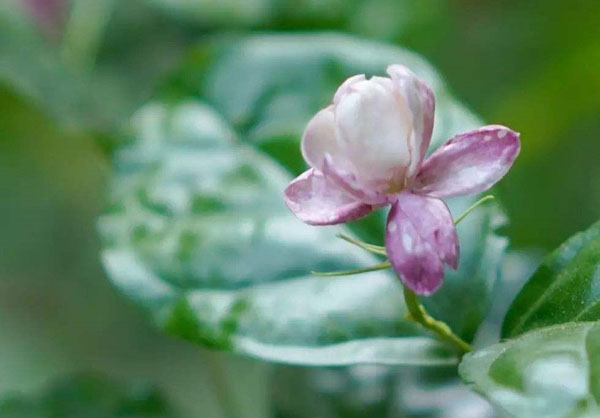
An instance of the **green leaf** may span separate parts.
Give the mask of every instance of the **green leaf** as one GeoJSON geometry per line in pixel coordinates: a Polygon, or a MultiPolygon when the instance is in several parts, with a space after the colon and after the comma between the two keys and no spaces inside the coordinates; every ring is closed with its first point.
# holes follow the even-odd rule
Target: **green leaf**
{"type": "Polygon", "coordinates": [[[141,104],[145,103],[159,80],[180,60],[183,49],[191,42],[191,36],[183,35],[175,23],[169,24],[138,2],[116,2],[112,0],[56,2],[50,7],[63,8],[68,22],[66,29],[62,22],[54,36],[43,31],[35,21],[27,3],[19,0],[5,0],[0,3],[0,85],[21,96],[58,122],[71,130],[94,135],[102,147],[109,149],[115,145],[115,134],[141,104]]]}
{"type": "Polygon", "coordinates": [[[212,105],[241,135],[241,140],[249,143],[270,155],[293,173],[300,173],[305,167],[298,145],[299,138],[308,120],[330,101],[337,88],[344,79],[355,74],[384,75],[386,67],[392,63],[403,63],[430,84],[436,95],[436,118],[430,152],[456,134],[480,126],[482,122],[453,98],[434,69],[418,55],[398,47],[336,34],[298,35],[271,35],[225,38],[218,38],[200,45],[190,53],[188,59],[163,88],[163,95],[169,98],[195,96],[212,105]]]}
{"type": "MultiPolygon", "coordinates": [[[[295,219],[283,203],[282,191],[294,174],[305,169],[297,144],[307,120],[328,101],[343,78],[356,73],[382,73],[388,63],[403,62],[434,85],[438,99],[435,139],[437,144],[459,131],[471,128],[478,120],[450,98],[433,70],[417,56],[401,49],[335,35],[267,36],[216,40],[199,47],[176,75],[162,88],[161,99],[141,109],[134,119],[130,142],[115,153],[110,207],[98,223],[104,243],[103,259],[108,275],[121,291],[148,309],[157,324],[172,334],[208,346],[284,363],[318,365],[337,365],[362,363],[419,364],[449,364],[456,360],[450,348],[436,341],[404,318],[404,308],[399,280],[389,271],[337,278],[309,276],[310,271],[331,271],[365,267],[379,262],[373,256],[335,237],[338,227],[310,227],[295,219]]],[[[462,248],[461,269],[450,274],[438,300],[429,302],[441,319],[447,319],[466,338],[471,339],[489,304],[489,297],[506,241],[494,234],[504,219],[493,206],[481,207],[459,227],[462,248]],[[469,309],[457,314],[456,293],[469,309]]],[[[366,223],[353,224],[354,231],[382,240],[384,223],[379,212],[366,223]]],[[[475,200],[470,198],[449,202],[456,214],[475,200]]]]}
{"type": "Polygon", "coordinates": [[[512,415],[518,417],[591,417],[600,415],[600,322],[583,322],[581,323],[570,323],[544,328],[529,332],[517,338],[465,355],[459,369],[460,376],[477,391],[512,415]]]}
{"type": "Polygon", "coordinates": [[[458,379],[456,367],[410,367],[396,368],[366,365],[333,369],[287,367],[278,367],[274,369],[273,402],[277,418],[318,418],[406,417],[433,418],[496,417],[490,404],[472,391],[458,379]]]}
{"type": "Polygon", "coordinates": [[[570,322],[579,322],[600,320],[600,221],[584,232],[575,235],[544,259],[541,265],[525,285],[512,304],[504,320],[502,336],[506,338],[511,338],[537,328],[570,322]]]}
{"type": "Polygon", "coordinates": [[[88,375],[81,375],[67,378],[58,381],[38,395],[30,397],[18,396],[10,396],[0,399],[0,415],[4,418],[52,418],[56,417],[123,418],[163,418],[177,416],[166,400],[156,389],[145,384],[135,383],[126,386],[105,378],[88,375]]]}
{"type": "MultiPolygon", "coordinates": [[[[403,63],[428,82],[436,94],[436,117],[430,152],[456,134],[480,126],[482,122],[452,97],[433,68],[417,55],[401,48],[339,35],[278,35],[228,39],[221,39],[201,45],[191,53],[188,60],[165,87],[164,95],[168,97],[194,96],[209,102],[236,128],[241,140],[268,154],[295,175],[307,168],[299,151],[299,139],[308,120],[330,100],[342,80],[356,73],[384,74],[386,66],[392,63],[403,63]]],[[[458,271],[447,270],[447,279],[442,290],[430,298],[422,299],[426,306],[435,316],[447,322],[463,338],[471,342],[490,305],[492,289],[500,273],[500,264],[508,241],[497,232],[506,225],[506,219],[497,205],[487,205],[478,209],[458,227],[461,249],[460,267],[458,271]],[[456,309],[456,300],[463,300],[463,309],[456,309]]],[[[365,241],[382,244],[387,208],[372,214],[365,219],[350,224],[351,229],[365,241]]],[[[475,201],[477,197],[465,197],[448,200],[449,207],[455,215],[460,214],[475,201]]],[[[308,265],[306,270],[317,270],[308,265]]]]}
{"type": "Polygon", "coordinates": [[[465,356],[460,367],[461,376],[478,391],[513,415],[520,417],[542,416],[547,417],[570,417],[597,416],[600,412],[598,405],[600,397],[600,311],[598,284],[600,280],[600,222],[593,225],[587,230],[574,236],[545,258],[541,265],[525,285],[512,304],[503,322],[503,337],[512,339],[465,356]]]}
{"type": "Polygon", "coordinates": [[[372,264],[374,260],[369,254],[336,238],[333,228],[315,228],[297,221],[284,205],[280,194],[290,177],[284,171],[264,156],[235,141],[235,134],[213,110],[195,100],[169,106],[151,103],[136,115],[133,141],[116,155],[111,207],[99,224],[105,241],[104,262],[111,279],[126,294],[149,308],[158,324],[173,334],[211,347],[239,352],[274,361],[299,364],[338,365],[362,362],[437,364],[456,361],[452,350],[432,339],[421,336],[415,326],[405,321],[400,282],[392,275],[379,272],[357,277],[327,278],[310,277],[309,268],[324,270],[344,269],[372,264]]]}
{"type": "Polygon", "coordinates": [[[80,75],[76,73],[61,60],[58,51],[35,25],[31,18],[27,17],[23,3],[13,0],[9,0],[0,4],[0,67],[0,84],[5,85],[27,98],[53,116],[71,125],[83,116],[84,110],[90,107],[90,98],[83,94],[86,87],[80,75]]]}

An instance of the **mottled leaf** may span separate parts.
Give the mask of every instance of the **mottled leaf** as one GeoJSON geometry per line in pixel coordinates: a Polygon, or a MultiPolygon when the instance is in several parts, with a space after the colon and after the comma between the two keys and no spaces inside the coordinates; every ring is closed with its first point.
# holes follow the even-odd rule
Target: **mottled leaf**
{"type": "Polygon", "coordinates": [[[280,194],[289,178],[285,171],[264,156],[236,142],[236,136],[213,110],[193,100],[170,106],[151,104],[137,113],[132,142],[117,152],[110,210],[99,221],[105,244],[103,258],[110,278],[124,293],[149,308],[158,324],[173,334],[211,347],[234,351],[278,362],[318,365],[339,365],[363,362],[436,364],[451,363],[455,360],[451,349],[419,333],[417,328],[405,320],[400,284],[393,275],[382,272],[367,275],[335,278],[311,277],[309,270],[335,270],[367,265],[376,262],[371,256],[335,238],[334,229],[311,227],[296,220],[285,207],[280,194]]]}
{"type": "MultiPolygon", "coordinates": [[[[310,276],[310,270],[327,271],[369,266],[379,260],[334,237],[339,227],[310,227],[295,219],[283,204],[282,191],[293,174],[305,168],[297,145],[303,128],[310,116],[329,101],[337,85],[347,76],[359,72],[382,73],[392,61],[406,64],[431,83],[438,94],[436,144],[460,130],[470,129],[478,120],[448,96],[435,72],[415,54],[396,48],[335,35],[267,36],[215,40],[198,48],[183,67],[165,85],[158,100],[139,111],[133,121],[130,141],[115,153],[110,205],[99,224],[104,243],[103,259],[109,276],[120,290],[149,310],[157,324],[172,334],[211,347],[238,352],[272,361],[310,365],[339,365],[361,363],[418,364],[448,364],[455,361],[452,349],[436,341],[405,319],[400,282],[391,272],[332,278],[310,276]]],[[[464,253],[459,271],[448,275],[446,296],[429,302],[434,313],[449,321],[466,339],[471,339],[488,306],[490,292],[498,272],[498,264],[506,242],[494,234],[504,218],[491,206],[482,208],[458,228],[464,253]],[[458,292],[468,310],[458,314],[454,299],[458,292]]],[[[377,214],[365,223],[353,224],[353,229],[368,237],[383,239],[383,224],[377,214]]],[[[459,199],[449,203],[456,213],[469,205],[473,199],[459,199]]]]}
{"type": "Polygon", "coordinates": [[[516,339],[506,341],[466,355],[461,364],[459,370],[461,377],[477,391],[513,416],[526,418],[533,417],[555,418],[564,417],[594,417],[600,414],[599,402],[600,398],[600,323],[596,322],[566,323],[566,324],[543,328],[524,334],[516,339]]]}

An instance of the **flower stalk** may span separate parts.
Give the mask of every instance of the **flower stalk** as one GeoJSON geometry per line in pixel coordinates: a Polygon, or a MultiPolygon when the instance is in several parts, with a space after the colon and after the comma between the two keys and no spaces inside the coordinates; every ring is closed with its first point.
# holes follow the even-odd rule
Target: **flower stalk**
{"type": "Polygon", "coordinates": [[[375,271],[391,268],[392,264],[388,261],[386,261],[369,267],[350,270],[329,272],[319,272],[313,271],[310,273],[316,276],[327,277],[332,277],[352,275],[360,274],[375,271]]]}
{"type": "Polygon", "coordinates": [[[387,253],[385,247],[367,243],[364,242],[342,233],[338,233],[337,237],[344,240],[365,250],[377,254],[387,256],[387,253]]]}
{"type": "Polygon", "coordinates": [[[463,212],[460,216],[455,219],[454,224],[457,225],[469,215],[474,209],[483,204],[496,198],[492,195],[487,195],[476,202],[463,212]]]}
{"type": "Polygon", "coordinates": [[[458,348],[461,356],[466,353],[472,351],[471,345],[467,343],[455,334],[446,323],[435,319],[428,314],[424,307],[419,301],[415,293],[405,286],[404,287],[404,295],[405,301],[408,311],[409,318],[431,331],[439,338],[449,342],[458,348]]]}

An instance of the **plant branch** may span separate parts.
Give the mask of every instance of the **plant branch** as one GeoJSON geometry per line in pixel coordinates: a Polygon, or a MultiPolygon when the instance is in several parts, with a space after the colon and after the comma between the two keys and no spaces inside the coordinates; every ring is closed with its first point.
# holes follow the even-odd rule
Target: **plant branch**
{"type": "Polygon", "coordinates": [[[488,201],[495,199],[494,195],[489,195],[482,198],[473,204],[458,217],[456,219],[454,222],[455,225],[457,225],[469,215],[474,209],[488,201]]]}
{"type": "Polygon", "coordinates": [[[311,272],[313,275],[327,277],[342,276],[359,274],[369,272],[386,269],[391,267],[391,263],[388,261],[386,261],[369,267],[350,270],[329,272],[317,272],[313,271],[311,272]]]}
{"type": "Polygon", "coordinates": [[[350,243],[368,251],[381,255],[387,256],[385,247],[367,243],[354,238],[342,233],[337,233],[337,237],[342,239],[350,243]]]}
{"type": "Polygon", "coordinates": [[[467,343],[459,337],[453,333],[449,326],[445,323],[432,318],[427,312],[424,307],[419,301],[415,293],[411,291],[408,287],[404,286],[404,296],[407,308],[411,319],[420,324],[425,328],[435,333],[438,338],[450,342],[458,348],[461,354],[472,351],[471,345],[467,343]]]}

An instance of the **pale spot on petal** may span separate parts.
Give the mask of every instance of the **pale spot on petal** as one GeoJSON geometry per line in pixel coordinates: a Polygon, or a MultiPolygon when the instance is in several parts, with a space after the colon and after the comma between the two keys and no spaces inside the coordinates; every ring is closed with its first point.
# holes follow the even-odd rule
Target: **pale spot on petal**
{"type": "Polygon", "coordinates": [[[411,253],[413,250],[413,241],[412,237],[408,234],[403,234],[402,237],[402,243],[404,248],[407,253],[411,253]]]}
{"type": "Polygon", "coordinates": [[[520,147],[519,134],[505,127],[497,125],[490,125],[458,135],[436,150],[423,164],[412,188],[420,194],[441,198],[482,192],[490,188],[507,173],[519,153],[520,147]]]}

